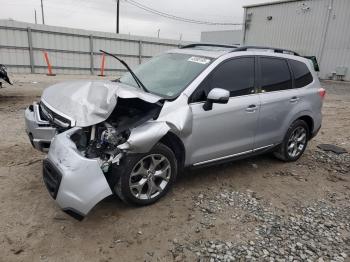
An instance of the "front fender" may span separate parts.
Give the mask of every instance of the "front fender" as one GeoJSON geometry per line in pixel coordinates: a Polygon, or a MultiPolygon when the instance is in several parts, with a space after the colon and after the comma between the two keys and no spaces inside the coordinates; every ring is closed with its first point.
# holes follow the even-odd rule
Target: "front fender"
{"type": "Polygon", "coordinates": [[[124,143],[118,146],[119,149],[132,153],[145,153],[151,150],[153,146],[165,136],[170,131],[182,137],[189,135],[192,131],[192,120],[193,118],[191,109],[188,104],[188,98],[182,94],[176,101],[171,103],[167,102],[164,105],[157,120],[148,122],[133,129],[132,130],[128,140],[124,143]]]}
{"type": "Polygon", "coordinates": [[[132,130],[129,138],[126,142],[118,146],[119,149],[127,151],[133,153],[145,153],[151,150],[151,149],[170,129],[169,125],[165,122],[148,122],[132,130]]]}

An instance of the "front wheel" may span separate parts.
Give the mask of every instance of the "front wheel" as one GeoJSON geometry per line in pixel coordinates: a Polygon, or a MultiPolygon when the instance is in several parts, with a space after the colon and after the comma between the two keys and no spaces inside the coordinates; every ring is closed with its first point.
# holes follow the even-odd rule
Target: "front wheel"
{"type": "Polygon", "coordinates": [[[290,162],[298,160],[304,152],[308,143],[308,138],[309,130],[308,126],[305,121],[301,120],[295,120],[288,130],[282,143],[279,147],[274,153],[274,156],[279,159],[286,162],[290,162]]]}
{"type": "Polygon", "coordinates": [[[177,165],[176,158],[172,150],[163,144],[159,143],[150,152],[143,154],[139,154],[131,156],[127,156],[120,166],[115,169],[120,175],[119,179],[115,186],[115,192],[123,201],[130,204],[143,205],[148,205],[155,202],[167,193],[174,182],[177,174],[177,165]]]}

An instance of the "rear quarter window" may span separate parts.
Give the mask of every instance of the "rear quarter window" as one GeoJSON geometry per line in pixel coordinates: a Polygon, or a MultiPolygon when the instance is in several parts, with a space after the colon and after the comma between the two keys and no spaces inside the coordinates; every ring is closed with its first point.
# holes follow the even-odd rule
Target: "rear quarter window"
{"type": "Polygon", "coordinates": [[[312,83],[313,79],[312,75],[307,66],[302,62],[294,60],[289,60],[289,63],[293,72],[295,82],[295,86],[296,88],[300,88],[306,86],[311,83],[312,83]]]}

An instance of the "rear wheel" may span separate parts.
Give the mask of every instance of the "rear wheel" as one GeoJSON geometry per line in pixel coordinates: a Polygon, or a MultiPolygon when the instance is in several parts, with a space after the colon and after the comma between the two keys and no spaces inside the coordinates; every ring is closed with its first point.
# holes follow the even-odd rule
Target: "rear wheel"
{"type": "Polygon", "coordinates": [[[279,159],[286,162],[290,162],[298,160],[304,152],[308,143],[308,137],[309,131],[308,126],[305,121],[301,120],[295,120],[288,130],[282,143],[279,147],[274,153],[274,156],[279,159]]]}
{"type": "Polygon", "coordinates": [[[175,155],[168,147],[163,144],[159,143],[148,153],[128,156],[122,164],[116,168],[120,176],[118,181],[115,186],[115,192],[123,201],[130,204],[143,205],[148,205],[155,202],[167,193],[175,180],[177,173],[177,165],[175,155]]]}

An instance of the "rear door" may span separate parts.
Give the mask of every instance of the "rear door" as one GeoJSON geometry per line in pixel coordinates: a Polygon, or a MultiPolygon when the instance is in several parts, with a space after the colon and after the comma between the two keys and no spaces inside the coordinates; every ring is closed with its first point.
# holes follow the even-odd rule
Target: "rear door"
{"type": "Polygon", "coordinates": [[[259,71],[259,94],[261,103],[258,128],[255,138],[255,143],[254,148],[259,149],[266,148],[281,142],[282,141],[286,131],[287,125],[297,109],[300,99],[299,90],[294,87],[291,71],[287,59],[275,57],[262,56],[258,57],[259,71]]]}

